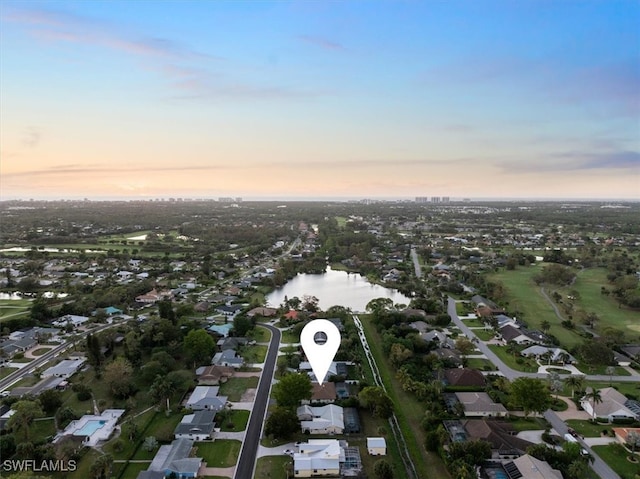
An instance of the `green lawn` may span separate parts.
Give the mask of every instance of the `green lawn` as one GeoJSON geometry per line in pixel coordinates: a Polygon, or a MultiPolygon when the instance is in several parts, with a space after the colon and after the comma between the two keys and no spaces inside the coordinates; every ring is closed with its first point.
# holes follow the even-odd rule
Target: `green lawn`
{"type": "Polygon", "coordinates": [[[168,418],[166,414],[164,410],[156,414],[144,433],[146,437],[151,436],[156,437],[159,441],[163,440],[165,441],[173,439],[173,433],[175,429],[180,422],[184,415],[181,411],[173,412],[168,418]]]}
{"type": "Polygon", "coordinates": [[[282,332],[281,344],[282,343],[298,343],[300,342],[300,338],[298,334],[293,334],[291,330],[287,330],[282,332]]]}
{"type": "Polygon", "coordinates": [[[35,350],[30,353],[34,356],[39,356],[44,354],[53,348],[39,348],[35,350]]]}
{"type": "Polygon", "coordinates": [[[282,456],[268,456],[259,458],[257,462],[254,477],[254,479],[286,479],[290,476],[287,473],[287,468],[292,462],[291,457],[284,455],[282,456]]]}
{"type": "Polygon", "coordinates": [[[477,358],[470,358],[467,362],[467,367],[478,370],[483,371],[494,371],[498,369],[492,362],[487,359],[477,358]]]}
{"type": "Polygon", "coordinates": [[[2,379],[6,377],[12,373],[18,370],[18,368],[5,367],[1,367],[3,368],[0,368],[0,379],[2,379]]]}
{"type": "Polygon", "coordinates": [[[493,330],[477,329],[472,329],[473,333],[481,340],[484,341],[488,341],[495,337],[495,333],[493,330]]]}
{"type": "Polygon", "coordinates": [[[229,401],[236,402],[240,401],[242,394],[249,388],[257,388],[259,377],[233,377],[221,385],[220,388],[219,394],[228,397],[229,401]]]}
{"type": "Polygon", "coordinates": [[[29,310],[31,306],[31,300],[21,299],[17,299],[15,300],[0,300],[0,322],[6,319],[17,318],[25,316],[29,314],[29,310]]]}
{"type": "Polygon", "coordinates": [[[222,424],[218,424],[223,432],[239,432],[245,430],[249,419],[250,411],[246,410],[232,410],[231,412],[230,421],[226,421],[222,424]],[[233,423],[233,427],[229,427],[229,423],[233,423]]]}
{"type": "Polygon", "coordinates": [[[517,432],[528,430],[544,430],[548,425],[546,421],[542,418],[530,417],[526,418],[522,417],[514,417],[509,419],[509,422],[514,428],[517,432]]]}
{"type": "Polygon", "coordinates": [[[526,372],[537,372],[538,368],[538,364],[532,359],[523,358],[524,362],[521,364],[517,364],[516,359],[512,354],[506,351],[506,346],[491,345],[487,346],[509,367],[515,370],[526,372]]]}
{"type": "Polygon", "coordinates": [[[585,437],[600,437],[603,430],[611,431],[611,426],[607,425],[594,424],[590,421],[586,420],[579,420],[571,419],[566,421],[567,425],[575,430],[576,432],[585,437]]]}
{"type": "Polygon", "coordinates": [[[243,357],[246,363],[250,364],[259,363],[264,363],[265,359],[268,348],[266,345],[255,345],[243,347],[239,353],[239,355],[243,357]]]}
{"type": "Polygon", "coordinates": [[[257,342],[269,342],[271,337],[270,331],[263,327],[256,326],[248,335],[251,339],[253,339],[257,342]]]}
{"type": "MultiPolygon", "coordinates": [[[[580,370],[586,374],[609,375],[606,371],[607,367],[603,365],[590,367],[581,363],[578,367],[580,370]]],[[[630,376],[631,374],[624,368],[617,366],[616,365],[614,374],[613,374],[611,379],[615,381],[615,376],[630,376]]]]}
{"type": "Polygon", "coordinates": [[[443,462],[436,454],[425,451],[424,444],[425,433],[417,419],[423,416],[425,407],[414,396],[402,390],[383,353],[381,346],[382,341],[367,315],[360,315],[367,339],[369,345],[389,394],[395,405],[395,412],[401,429],[417,471],[419,477],[429,477],[433,479],[448,478],[450,477],[443,462]]]}
{"type": "MultiPolygon", "coordinates": [[[[600,446],[594,446],[593,449],[622,479],[635,479],[640,472],[640,463],[631,463],[627,458],[630,454],[619,444],[610,444],[612,445],[600,446]]],[[[636,454],[636,456],[640,461],[640,455],[636,454]]]]}
{"type": "Polygon", "coordinates": [[[197,450],[196,455],[198,457],[202,457],[207,464],[208,467],[230,467],[235,465],[237,461],[242,443],[240,441],[219,439],[212,442],[200,442],[196,443],[197,450]]]}
{"type": "MultiPolygon", "coordinates": [[[[631,399],[640,400],[640,382],[615,382],[615,379],[612,384],[613,387],[626,396],[631,399]]],[[[593,387],[599,389],[610,387],[609,381],[604,382],[586,381],[585,384],[586,387],[593,387]]]]}

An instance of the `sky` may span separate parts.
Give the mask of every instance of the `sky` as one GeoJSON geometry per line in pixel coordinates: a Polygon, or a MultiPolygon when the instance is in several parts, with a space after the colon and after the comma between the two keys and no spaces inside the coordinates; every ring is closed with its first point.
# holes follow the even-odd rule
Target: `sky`
{"type": "Polygon", "coordinates": [[[231,196],[249,199],[288,198],[412,198],[418,196],[533,198],[640,199],[640,2],[636,0],[362,1],[104,1],[52,2],[0,0],[0,199],[121,198],[213,198],[231,196]]]}

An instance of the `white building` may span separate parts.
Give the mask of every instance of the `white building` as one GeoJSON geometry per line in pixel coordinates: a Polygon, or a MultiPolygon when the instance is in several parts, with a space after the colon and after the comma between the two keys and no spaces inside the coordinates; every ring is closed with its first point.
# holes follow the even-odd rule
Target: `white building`
{"type": "Polygon", "coordinates": [[[74,373],[78,371],[81,366],[85,363],[86,359],[84,358],[76,358],[72,359],[67,359],[62,361],[56,365],[48,368],[42,373],[41,377],[45,378],[48,377],[54,377],[67,378],[71,377],[74,373]]]}
{"type": "MultiPolygon", "coordinates": [[[[580,403],[582,407],[590,416],[602,419],[607,419],[610,423],[617,419],[637,419],[636,415],[627,405],[629,400],[622,394],[613,388],[608,387],[600,389],[601,402],[596,402],[594,406],[588,396],[583,397],[580,403]]],[[[588,393],[591,388],[587,388],[588,393]]]]}
{"type": "Polygon", "coordinates": [[[344,430],[344,417],[343,408],[332,404],[320,407],[302,406],[297,409],[297,416],[301,423],[302,433],[307,432],[311,434],[343,434],[344,430]]]}
{"type": "Polygon", "coordinates": [[[340,463],[345,461],[344,449],[340,445],[339,441],[334,439],[312,439],[306,443],[302,443],[298,445],[299,452],[295,453],[293,457],[294,463],[294,477],[307,477],[340,476],[340,463]]]}
{"type": "Polygon", "coordinates": [[[373,437],[371,438],[367,438],[367,450],[370,455],[386,455],[386,442],[384,437],[373,437]]]}

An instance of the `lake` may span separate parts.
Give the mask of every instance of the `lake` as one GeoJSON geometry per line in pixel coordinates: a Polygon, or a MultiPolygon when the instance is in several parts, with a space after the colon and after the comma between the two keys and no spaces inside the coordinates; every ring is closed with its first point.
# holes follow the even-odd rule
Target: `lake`
{"type": "Polygon", "coordinates": [[[370,283],[359,274],[349,273],[342,271],[335,271],[330,268],[323,274],[299,274],[282,287],[275,290],[267,296],[267,302],[270,307],[279,307],[284,301],[285,296],[288,298],[297,297],[301,299],[306,295],[315,296],[319,301],[319,307],[323,310],[336,305],[347,307],[356,312],[364,312],[369,301],[381,297],[390,298],[394,304],[409,304],[410,299],[396,290],[370,283]]]}

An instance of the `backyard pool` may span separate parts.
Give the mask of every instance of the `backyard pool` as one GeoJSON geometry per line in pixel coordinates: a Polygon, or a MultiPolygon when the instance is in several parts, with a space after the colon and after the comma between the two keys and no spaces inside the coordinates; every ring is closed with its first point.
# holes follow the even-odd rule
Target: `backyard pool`
{"type": "Polygon", "coordinates": [[[74,435],[81,436],[90,436],[95,433],[98,429],[102,428],[107,422],[103,420],[89,420],[79,429],[74,432],[74,435]]]}

